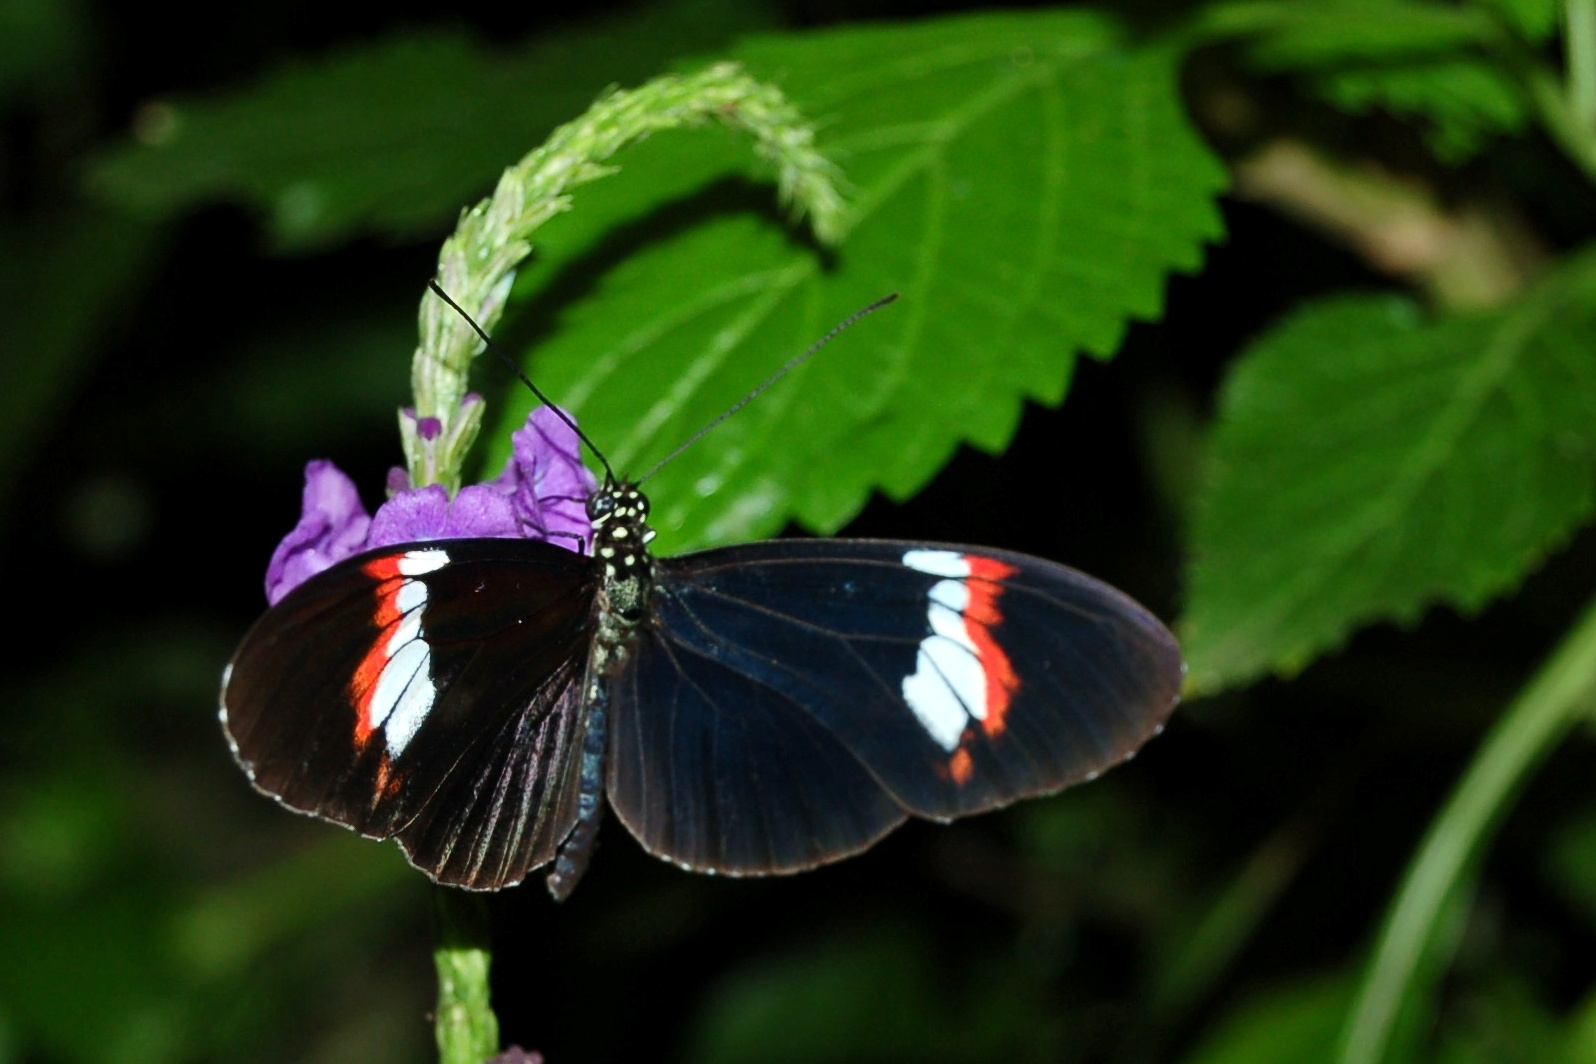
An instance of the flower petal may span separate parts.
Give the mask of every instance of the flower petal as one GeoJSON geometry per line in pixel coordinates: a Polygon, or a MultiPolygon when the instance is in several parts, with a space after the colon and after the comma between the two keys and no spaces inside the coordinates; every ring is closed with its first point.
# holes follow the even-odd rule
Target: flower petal
{"type": "Polygon", "coordinates": [[[353,481],[329,460],[313,460],[306,465],[301,517],[295,527],[277,546],[270,561],[266,577],[266,593],[269,604],[274,605],[300,583],[345,558],[363,549],[371,519],[365,510],[353,481]]]}
{"type": "Polygon", "coordinates": [[[582,465],[580,439],[553,409],[534,409],[524,426],[513,435],[513,455],[498,479],[465,487],[452,500],[440,484],[411,490],[403,469],[391,471],[388,483],[391,495],[372,517],[366,513],[353,482],[328,460],[308,462],[300,522],[279,544],[269,564],[266,582],[268,602],[274,605],[306,579],[363,550],[406,542],[461,538],[535,538],[570,548],[592,541],[585,503],[597,485],[596,478],[582,465]]]}
{"type": "Polygon", "coordinates": [[[532,411],[525,425],[512,436],[513,456],[497,483],[513,486],[517,511],[524,524],[522,535],[546,539],[569,546],[575,541],[590,542],[592,528],[586,512],[586,501],[598,485],[595,477],[581,462],[581,442],[575,432],[552,408],[540,407],[532,411]]]}
{"type": "Polygon", "coordinates": [[[467,538],[515,538],[522,533],[512,498],[497,485],[468,485],[451,501],[442,485],[433,485],[398,493],[381,506],[372,520],[366,546],[373,548],[414,541],[467,538]]]}

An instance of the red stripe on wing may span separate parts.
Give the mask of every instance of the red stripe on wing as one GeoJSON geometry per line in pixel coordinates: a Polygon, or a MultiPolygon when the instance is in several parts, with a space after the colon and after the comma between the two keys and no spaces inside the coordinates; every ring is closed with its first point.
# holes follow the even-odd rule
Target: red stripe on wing
{"type": "Polygon", "coordinates": [[[979,725],[988,738],[995,738],[1004,732],[1006,714],[1012,696],[1020,686],[1008,656],[993,636],[993,630],[1003,623],[1000,601],[1004,588],[1002,582],[1017,572],[1015,567],[997,560],[973,554],[964,556],[972,575],[965,581],[968,592],[968,604],[964,612],[966,632],[977,651],[986,682],[986,715],[979,725]]]}
{"type": "Polygon", "coordinates": [[[363,566],[362,571],[375,582],[374,590],[376,599],[372,622],[378,631],[351,677],[348,691],[356,715],[354,740],[358,748],[364,748],[377,728],[371,713],[371,699],[381,674],[388,661],[387,645],[394,629],[402,619],[397,599],[406,579],[398,568],[403,554],[375,558],[363,566]]]}

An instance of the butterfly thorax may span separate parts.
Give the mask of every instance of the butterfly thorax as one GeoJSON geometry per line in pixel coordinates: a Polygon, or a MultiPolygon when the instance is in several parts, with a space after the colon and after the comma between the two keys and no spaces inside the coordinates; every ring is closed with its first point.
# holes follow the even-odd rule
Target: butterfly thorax
{"type": "Polygon", "coordinates": [[[620,485],[606,484],[589,499],[587,509],[592,528],[595,557],[602,566],[602,582],[599,594],[599,629],[597,636],[601,656],[610,657],[630,643],[634,631],[645,615],[654,580],[653,559],[647,547],[655,533],[648,527],[649,501],[635,485],[624,481],[620,485]]]}
{"type": "Polygon", "coordinates": [[[549,890],[558,901],[568,896],[588,864],[602,815],[610,681],[626,663],[647,612],[654,579],[654,562],[646,546],[655,534],[647,525],[649,502],[633,483],[608,481],[590,497],[586,508],[592,528],[595,561],[599,562],[601,578],[595,602],[595,629],[585,671],[580,771],[575,824],[560,847],[554,868],[546,879],[549,890]]]}

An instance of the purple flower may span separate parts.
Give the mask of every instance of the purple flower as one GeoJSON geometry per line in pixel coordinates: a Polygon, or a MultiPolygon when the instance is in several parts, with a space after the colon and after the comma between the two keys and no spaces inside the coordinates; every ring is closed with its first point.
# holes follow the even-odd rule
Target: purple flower
{"type": "Polygon", "coordinates": [[[266,578],[266,593],[269,604],[274,605],[295,586],[338,561],[363,549],[371,520],[360,501],[357,489],[349,477],[327,460],[313,460],[306,465],[301,516],[297,525],[277,546],[269,563],[266,578]]]}
{"type": "Polygon", "coordinates": [[[515,501],[517,518],[534,531],[519,534],[571,544],[590,540],[591,527],[585,504],[597,486],[596,478],[581,462],[581,444],[574,431],[549,407],[533,409],[524,426],[512,435],[513,457],[495,483],[511,493],[515,501]]]}
{"type": "MultiPolygon", "coordinates": [[[[510,494],[500,491],[494,482],[486,484],[465,486],[452,500],[441,485],[405,490],[393,496],[379,508],[372,521],[363,549],[421,540],[487,537],[511,538],[523,535],[522,526],[517,520],[515,501],[510,494]]],[[[544,538],[528,532],[526,538],[544,538]]]]}
{"type": "Polygon", "coordinates": [[[367,549],[411,541],[478,537],[543,539],[571,549],[589,541],[591,529],[585,502],[596,486],[595,477],[581,464],[579,439],[550,408],[539,407],[512,437],[513,453],[500,477],[482,484],[466,486],[451,499],[439,484],[411,489],[401,469],[389,475],[390,498],[369,517],[352,481],[328,460],[308,462],[300,521],[275,549],[265,578],[268,602],[274,605],[301,582],[345,558],[367,549]]]}

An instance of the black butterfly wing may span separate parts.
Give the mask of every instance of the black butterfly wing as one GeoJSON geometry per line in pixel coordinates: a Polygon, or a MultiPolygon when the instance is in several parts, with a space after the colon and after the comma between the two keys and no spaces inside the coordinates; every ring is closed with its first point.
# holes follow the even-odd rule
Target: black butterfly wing
{"type": "Polygon", "coordinates": [[[256,787],[294,809],[342,824],[372,838],[396,837],[412,863],[439,881],[483,890],[512,885],[551,857],[576,820],[582,687],[597,579],[591,559],[546,543],[488,538],[401,545],[355,556],[304,583],[264,615],[245,638],[224,675],[221,716],[236,756],[256,787]]]}
{"type": "Polygon", "coordinates": [[[613,682],[606,788],[612,808],[649,852],[692,870],[750,874],[807,868],[860,851],[901,823],[907,815],[829,727],[768,687],[763,677],[717,660],[714,649],[656,628],[642,634],[628,665],[613,682]]]}
{"type": "Polygon", "coordinates": [[[1184,669],[1175,640],[1156,618],[1116,589],[1067,567],[1019,554],[972,547],[824,539],[757,543],[661,561],[653,599],[654,619],[613,688],[608,790],[613,808],[647,849],[690,868],[748,874],[798,870],[860,851],[911,814],[940,820],[972,813],[1085,780],[1128,757],[1159,729],[1177,702],[1184,669]]]}

